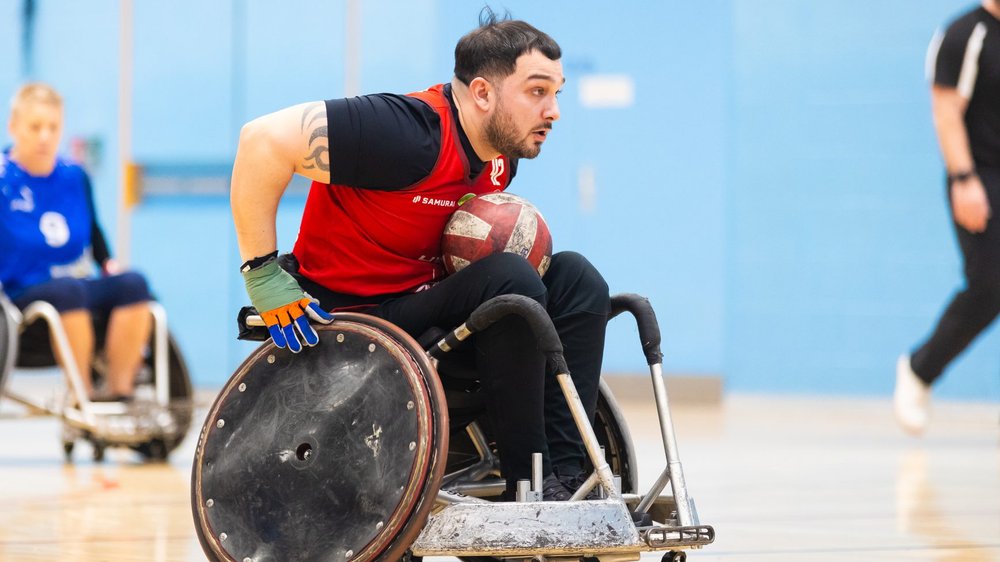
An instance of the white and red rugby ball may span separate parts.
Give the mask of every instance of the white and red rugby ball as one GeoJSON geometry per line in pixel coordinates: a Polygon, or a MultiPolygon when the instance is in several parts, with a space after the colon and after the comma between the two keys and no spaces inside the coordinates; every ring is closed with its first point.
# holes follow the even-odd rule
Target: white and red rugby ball
{"type": "Polygon", "coordinates": [[[467,200],[454,212],[445,227],[442,240],[442,256],[445,268],[450,275],[476,261],[494,253],[507,252],[521,255],[543,276],[549,267],[552,251],[552,241],[549,229],[538,209],[524,198],[509,193],[495,192],[473,197],[467,200]]]}

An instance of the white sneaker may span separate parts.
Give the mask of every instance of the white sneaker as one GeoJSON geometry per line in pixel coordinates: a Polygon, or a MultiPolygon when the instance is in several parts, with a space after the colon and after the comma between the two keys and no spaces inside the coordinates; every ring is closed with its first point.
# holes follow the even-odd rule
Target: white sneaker
{"type": "Polygon", "coordinates": [[[909,434],[918,435],[922,434],[926,427],[929,419],[930,387],[925,383],[913,372],[908,355],[903,355],[897,360],[896,379],[894,398],[894,410],[897,421],[909,434]]]}

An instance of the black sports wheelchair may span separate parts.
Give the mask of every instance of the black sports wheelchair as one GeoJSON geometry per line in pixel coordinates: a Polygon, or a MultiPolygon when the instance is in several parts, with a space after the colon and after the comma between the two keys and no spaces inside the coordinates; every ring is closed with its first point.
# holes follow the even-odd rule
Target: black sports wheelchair
{"type": "MultiPolygon", "coordinates": [[[[401,329],[379,318],[357,313],[338,313],[333,324],[317,326],[321,345],[296,355],[267,341],[250,355],[227,382],[207,414],[194,457],[191,494],[197,533],[207,558],[216,562],[413,560],[426,556],[453,556],[472,562],[506,559],[636,561],[644,551],[665,551],[664,562],[684,561],[686,551],[714,542],[714,528],[699,522],[695,506],[688,494],[678,454],[663,377],[659,327],[647,298],[626,294],[612,297],[613,316],[628,310],[637,320],[642,347],[649,365],[666,457],[666,466],[650,490],[638,491],[637,461],[625,419],[603,380],[595,420],[591,425],[568,372],[559,339],[545,310],[530,298],[508,295],[485,302],[459,328],[427,335],[420,344],[401,329]],[[590,476],[569,501],[541,501],[541,454],[534,455],[533,479],[519,483],[516,502],[497,501],[505,485],[475,375],[453,368],[452,351],[472,335],[509,313],[523,316],[531,326],[563,390],[588,451],[590,476]],[[660,495],[669,483],[672,493],[660,495]]],[[[244,307],[239,319],[243,339],[267,340],[267,332],[255,310],[244,307]]]]}
{"type": "MultiPolygon", "coordinates": [[[[98,388],[106,378],[106,364],[97,353],[91,366],[77,366],[58,312],[49,302],[35,301],[21,311],[0,290],[0,395],[23,406],[26,415],[54,415],[63,420],[62,442],[66,460],[71,461],[76,441],[82,440],[91,443],[94,461],[103,461],[107,447],[126,447],[135,450],[145,459],[164,462],[170,453],[178,447],[190,427],[192,412],[192,388],[187,367],[176,343],[169,333],[164,308],[156,302],[150,302],[154,326],[136,382],[136,398],[130,402],[92,402],[84,391],[80,367],[91,369],[93,384],[98,388]],[[10,386],[9,380],[15,371],[23,372],[57,366],[56,355],[64,360],[60,363],[65,389],[40,398],[37,392],[21,393],[10,386]]],[[[97,348],[102,348],[108,318],[95,315],[94,319],[97,348]]]]}

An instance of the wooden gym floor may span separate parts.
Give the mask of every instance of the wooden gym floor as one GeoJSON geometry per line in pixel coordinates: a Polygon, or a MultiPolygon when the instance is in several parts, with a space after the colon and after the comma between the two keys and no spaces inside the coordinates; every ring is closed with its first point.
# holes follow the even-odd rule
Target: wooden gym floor
{"type": "MultiPolygon", "coordinates": [[[[716,527],[716,544],[688,553],[691,562],[738,561],[1000,561],[1000,404],[935,403],[934,420],[927,437],[910,439],[895,428],[886,399],[842,399],[729,395],[718,405],[674,404],[674,417],[685,474],[702,522],[716,527]]],[[[199,409],[186,442],[162,465],[144,465],[128,450],[109,450],[105,463],[93,464],[88,446],[78,444],[75,464],[64,464],[57,421],[50,418],[11,419],[15,407],[7,401],[0,405],[2,447],[0,466],[0,561],[204,561],[194,530],[189,507],[189,468],[204,409],[199,409]]],[[[630,401],[623,402],[640,460],[640,480],[646,487],[662,470],[662,451],[653,404],[630,401]]],[[[646,554],[643,560],[655,562],[659,554],[646,554]]]]}

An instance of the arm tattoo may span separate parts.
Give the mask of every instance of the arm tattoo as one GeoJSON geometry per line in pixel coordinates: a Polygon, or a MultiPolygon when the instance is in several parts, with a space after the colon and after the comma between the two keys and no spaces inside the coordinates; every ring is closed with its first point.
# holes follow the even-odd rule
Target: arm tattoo
{"type": "Polygon", "coordinates": [[[302,114],[300,128],[301,132],[309,131],[309,137],[307,149],[309,153],[304,159],[302,169],[318,169],[325,172],[330,172],[329,155],[329,144],[325,102],[316,102],[307,105],[302,114]]]}

